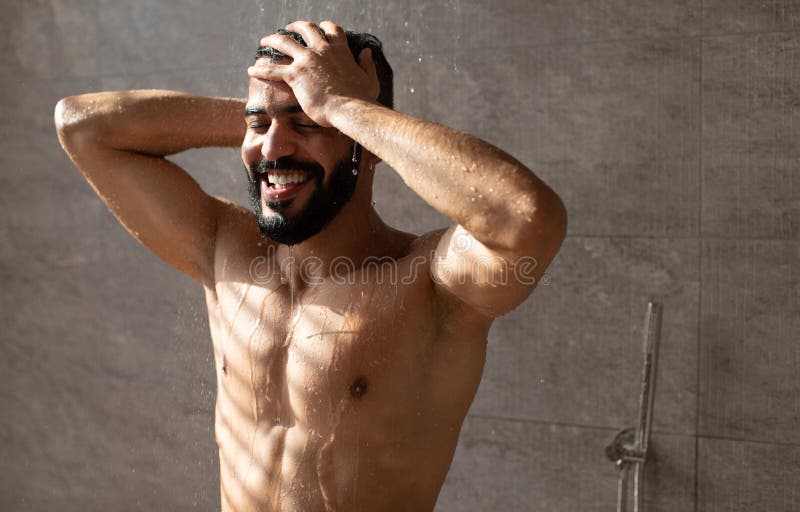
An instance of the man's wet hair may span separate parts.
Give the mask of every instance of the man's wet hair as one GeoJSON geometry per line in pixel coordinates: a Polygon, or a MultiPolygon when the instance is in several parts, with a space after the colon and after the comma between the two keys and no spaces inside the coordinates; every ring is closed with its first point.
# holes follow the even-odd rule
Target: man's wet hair
{"type": "MultiPolygon", "coordinates": [[[[366,48],[370,48],[380,86],[380,90],[377,102],[389,108],[393,108],[393,71],[384,54],[381,41],[373,35],[368,33],[359,33],[347,30],[346,34],[348,45],[353,56],[357,60],[359,54],[366,48]]],[[[280,60],[289,57],[275,48],[269,47],[260,47],[256,53],[255,59],[268,58],[272,60],[280,60]]],[[[299,33],[282,29],[276,32],[281,35],[287,35],[306,48],[307,44],[299,33]]]]}

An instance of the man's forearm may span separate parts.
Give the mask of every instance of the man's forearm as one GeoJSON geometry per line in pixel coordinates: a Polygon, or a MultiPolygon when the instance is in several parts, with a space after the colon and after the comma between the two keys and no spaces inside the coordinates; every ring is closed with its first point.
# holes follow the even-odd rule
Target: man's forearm
{"type": "Polygon", "coordinates": [[[56,118],[60,133],[67,135],[91,137],[92,142],[112,148],[160,156],[174,154],[193,147],[224,146],[239,146],[243,139],[245,128],[243,117],[245,101],[241,99],[199,96],[176,91],[158,90],[135,90],[116,92],[102,92],[69,97],[59,102],[56,118]]]}
{"type": "Polygon", "coordinates": [[[563,208],[557,195],[528,169],[503,151],[473,136],[433,123],[400,113],[376,104],[359,100],[344,100],[331,119],[335,127],[360,143],[398,172],[407,185],[438,211],[467,229],[475,238],[488,246],[513,249],[519,247],[535,235],[542,213],[563,208]]]}

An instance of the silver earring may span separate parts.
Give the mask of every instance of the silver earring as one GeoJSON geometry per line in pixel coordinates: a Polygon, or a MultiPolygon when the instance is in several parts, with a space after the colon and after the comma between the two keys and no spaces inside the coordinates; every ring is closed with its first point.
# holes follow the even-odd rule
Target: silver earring
{"type": "Polygon", "coordinates": [[[358,172],[358,168],[357,170],[359,160],[358,155],[358,147],[359,147],[358,143],[354,142],[352,159],[351,160],[353,164],[352,174],[357,176],[358,172]]]}

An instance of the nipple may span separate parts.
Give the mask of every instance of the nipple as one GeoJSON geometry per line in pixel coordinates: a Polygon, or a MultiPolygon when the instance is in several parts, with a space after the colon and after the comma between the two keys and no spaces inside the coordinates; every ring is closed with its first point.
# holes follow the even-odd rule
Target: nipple
{"type": "Polygon", "coordinates": [[[367,384],[366,380],[362,377],[358,377],[350,387],[350,393],[354,398],[359,398],[365,394],[367,390],[367,384]]]}

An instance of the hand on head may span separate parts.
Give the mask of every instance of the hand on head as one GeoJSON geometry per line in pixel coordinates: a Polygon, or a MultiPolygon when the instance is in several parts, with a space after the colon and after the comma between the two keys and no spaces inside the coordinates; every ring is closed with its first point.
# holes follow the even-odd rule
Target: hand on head
{"type": "Polygon", "coordinates": [[[323,126],[332,126],[328,117],[340,102],[350,99],[359,99],[372,102],[378,98],[380,87],[370,48],[364,49],[355,61],[349,48],[345,31],[333,22],[324,21],[318,26],[307,21],[296,21],[286,26],[287,30],[299,34],[305,42],[306,46],[284,31],[261,38],[261,46],[277,50],[268,54],[278,57],[282,54],[289,59],[278,59],[262,58],[248,69],[249,76],[256,79],[285,82],[290,86],[304,112],[317,123],[323,126]]]}

